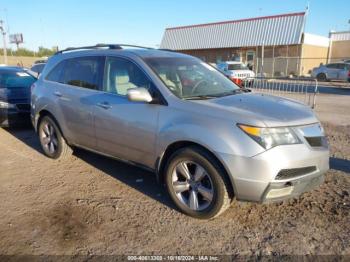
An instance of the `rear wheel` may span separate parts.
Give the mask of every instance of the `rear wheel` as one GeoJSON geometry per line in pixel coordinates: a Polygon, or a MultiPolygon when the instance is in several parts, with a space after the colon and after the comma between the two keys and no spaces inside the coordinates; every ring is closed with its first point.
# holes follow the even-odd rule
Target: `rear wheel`
{"type": "Polygon", "coordinates": [[[208,219],[216,217],[226,210],[230,205],[232,199],[230,196],[232,191],[224,171],[222,169],[215,158],[199,147],[188,147],[177,151],[171,156],[168,162],[166,170],[166,185],[170,196],[178,208],[184,213],[193,217],[201,219],[208,219]]]}
{"type": "Polygon", "coordinates": [[[63,137],[61,132],[54,120],[50,116],[45,116],[40,122],[38,130],[39,137],[41,146],[46,156],[53,159],[64,159],[69,157],[73,152],[63,137]]]}
{"type": "Polygon", "coordinates": [[[327,81],[327,78],[325,74],[323,73],[321,73],[317,75],[317,80],[320,81],[327,81]]]}

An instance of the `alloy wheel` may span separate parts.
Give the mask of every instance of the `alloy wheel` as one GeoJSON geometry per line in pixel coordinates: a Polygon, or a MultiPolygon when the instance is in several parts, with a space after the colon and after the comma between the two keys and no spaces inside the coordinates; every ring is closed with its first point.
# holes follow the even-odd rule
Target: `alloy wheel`
{"type": "Polygon", "coordinates": [[[197,163],[190,161],[182,161],[176,165],[172,173],[172,186],[176,196],[182,204],[195,211],[200,211],[205,209],[212,203],[214,195],[214,189],[212,181],[206,170],[202,166],[197,163]]]}
{"type": "Polygon", "coordinates": [[[54,127],[49,123],[47,121],[43,126],[41,132],[41,138],[42,144],[44,148],[47,152],[51,154],[55,154],[58,148],[58,141],[57,134],[54,127]]]}

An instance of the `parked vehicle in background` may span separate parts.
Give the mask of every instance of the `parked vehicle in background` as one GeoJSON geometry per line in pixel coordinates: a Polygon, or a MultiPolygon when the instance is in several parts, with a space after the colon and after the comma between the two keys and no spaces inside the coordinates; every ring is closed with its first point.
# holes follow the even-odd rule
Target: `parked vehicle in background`
{"type": "Polygon", "coordinates": [[[311,76],[319,81],[326,81],[337,80],[348,81],[350,77],[350,63],[338,62],[340,63],[332,63],[324,65],[322,65],[312,70],[311,76]]]}
{"type": "Polygon", "coordinates": [[[34,64],[30,69],[32,72],[36,72],[38,75],[39,76],[43,70],[46,64],[47,63],[36,63],[38,64],[34,64]]]}
{"type": "Polygon", "coordinates": [[[45,63],[43,64],[47,63],[48,57],[42,57],[42,58],[35,61],[34,62],[34,66],[36,64],[40,64],[45,63]]]}
{"type": "Polygon", "coordinates": [[[30,123],[30,87],[37,79],[33,76],[29,74],[21,68],[15,67],[1,67],[0,70],[0,127],[10,127],[26,123],[30,123]]]}
{"type": "Polygon", "coordinates": [[[244,79],[246,82],[252,81],[255,76],[255,73],[247,67],[244,63],[236,61],[225,61],[227,62],[222,62],[217,65],[217,68],[221,71],[229,78],[235,83],[241,86],[244,79]]]}
{"type": "Polygon", "coordinates": [[[50,58],[38,81],[33,85],[31,115],[33,125],[38,134],[43,151],[49,158],[60,159],[70,156],[73,147],[80,147],[143,167],[156,173],[159,181],[165,184],[172,200],[181,211],[193,217],[207,219],[215,217],[229,207],[234,196],[240,200],[263,202],[277,201],[296,196],[319,185],[329,167],[329,150],[322,127],[310,108],[302,104],[278,97],[253,93],[246,93],[216,69],[197,58],[183,54],[147,48],[123,49],[124,45],[97,45],[97,46],[63,50],[50,58]]]}

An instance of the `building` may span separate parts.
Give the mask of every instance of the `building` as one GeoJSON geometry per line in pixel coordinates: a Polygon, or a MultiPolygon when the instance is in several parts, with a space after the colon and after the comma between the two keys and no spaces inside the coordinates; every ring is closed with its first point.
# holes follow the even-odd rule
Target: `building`
{"type": "Polygon", "coordinates": [[[305,33],[304,29],[307,16],[306,12],[284,14],[246,19],[204,24],[167,28],[161,42],[160,48],[174,50],[196,56],[207,62],[216,63],[229,60],[238,60],[250,65],[256,73],[262,73],[267,76],[307,75],[312,68],[327,62],[329,43],[329,38],[305,33]]]}
{"type": "Polygon", "coordinates": [[[331,31],[329,36],[331,43],[330,42],[329,55],[329,61],[332,62],[341,60],[350,59],[350,31],[334,32],[331,31]]]}

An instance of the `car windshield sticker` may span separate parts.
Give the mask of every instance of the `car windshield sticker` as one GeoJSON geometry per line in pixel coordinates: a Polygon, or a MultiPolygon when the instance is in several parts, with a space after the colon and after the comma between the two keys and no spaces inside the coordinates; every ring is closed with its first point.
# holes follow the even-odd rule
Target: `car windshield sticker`
{"type": "Polygon", "coordinates": [[[17,72],[17,74],[16,72],[17,76],[21,77],[25,77],[30,76],[28,73],[22,72],[17,72]]]}

